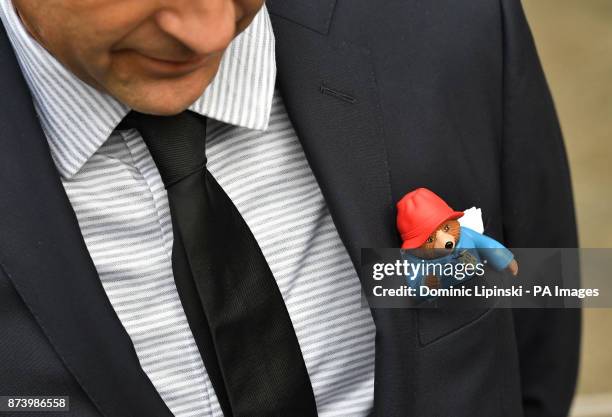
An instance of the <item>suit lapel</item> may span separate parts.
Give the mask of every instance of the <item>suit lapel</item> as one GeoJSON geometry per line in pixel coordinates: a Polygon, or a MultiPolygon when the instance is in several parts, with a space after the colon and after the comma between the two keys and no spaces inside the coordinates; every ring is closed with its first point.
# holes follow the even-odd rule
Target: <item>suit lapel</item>
{"type": "Polygon", "coordinates": [[[103,415],[109,417],[138,415],[171,417],[170,412],[141,368],[131,342],[107,298],[81,235],[77,221],[50,156],[48,147],[35,114],[31,99],[5,32],[0,30],[0,94],[5,98],[0,103],[0,267],[9,278],[67,368],[73,375],[103,415]]]}
{"type": "MultiPolygon", "coordinates": [[[[344,43],[335,44],[319,32],[327,32],[327,27],[319,21],[301,20],[284,7],[285,2],[267,2],[271,13],[277,48],[278,81],[289,116],[301,141],[307,157],[321,188],[341,237],[358,271],[361,247],[398,247],[395,229],[384,134],[379,105],[376,81],[368,50],[344,43]],[[312,25],[314,29],[303,27],[305,23],[312,25]]],[[[330,16],[325,15],[321,10],[331,10],[334,0],[312,2],[310,16],[321,16],[328,24],[330,16]]]]}

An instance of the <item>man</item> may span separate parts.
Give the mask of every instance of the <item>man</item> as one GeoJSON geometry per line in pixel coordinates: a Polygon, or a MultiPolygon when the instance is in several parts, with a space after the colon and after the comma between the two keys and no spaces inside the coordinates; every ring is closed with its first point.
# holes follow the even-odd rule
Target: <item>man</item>
{"type": "Polygon", "coordinates": [[[520,4],[517,0],[456,2],[269,1],[265,8],[259,0],[139,1],[113,0],[1,0],[4,31],[0,45],[2,106],[0,110],[0,320],[2,329],[0,387],[1,395],[70,396],[70,415],[81,416],[289,416],[566,416],[575,384],[579,323],[576,312],[495,310],[460,312],[363,309],[357,275],[361,247],[399,247],[393,204],[412,188],[427,187],[444,197],[452,207],[482,207],[486,233],[512,247],[574,247],[576,238],[569,174],[555,113],[520,4]]]}

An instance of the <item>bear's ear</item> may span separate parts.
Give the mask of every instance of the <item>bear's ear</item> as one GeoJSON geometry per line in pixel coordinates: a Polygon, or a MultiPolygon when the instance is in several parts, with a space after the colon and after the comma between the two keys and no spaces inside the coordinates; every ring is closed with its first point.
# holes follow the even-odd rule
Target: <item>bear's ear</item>
{"type": "Polygon", "coordinates": [[[482,210],[479,208],[473,207],[464,211],[464,215],[460,218],[458,220],[461,226],[469,228],[481,234],[484,232],[484,227],[482,217],[482,210]]]}

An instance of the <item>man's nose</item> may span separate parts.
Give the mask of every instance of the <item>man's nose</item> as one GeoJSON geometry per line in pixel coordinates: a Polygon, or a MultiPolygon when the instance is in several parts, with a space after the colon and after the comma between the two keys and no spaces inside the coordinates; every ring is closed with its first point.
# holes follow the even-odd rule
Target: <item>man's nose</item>
{"type": "Polygon", "coordinates": [[[224,51],[234,37],[236,26],[236,12],[233,0],[168,0],[155,15],[155,19],[161,30],[173,37],[197,55],[208,55],[224,51]]]}

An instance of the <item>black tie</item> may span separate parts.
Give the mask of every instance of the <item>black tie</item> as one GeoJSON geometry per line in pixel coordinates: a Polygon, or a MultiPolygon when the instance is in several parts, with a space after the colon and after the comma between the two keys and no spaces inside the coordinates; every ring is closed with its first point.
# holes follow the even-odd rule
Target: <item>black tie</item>
{"type": "Polygon", "coordinates": [[[286,307],[271,271],[250,229],[230,199],[206,168],[205,143],[206,119],[188,110],[176,116],[150,116],[132,111],[118,128],[135,128],[140,132],[157,166],[167,191],[174,228],[173,269],[178,290],[204,362],[221,403],[227,402],[223,412],[237,417],[276,416],[317,416],[313,392],[300,348],[286,307]]]}

